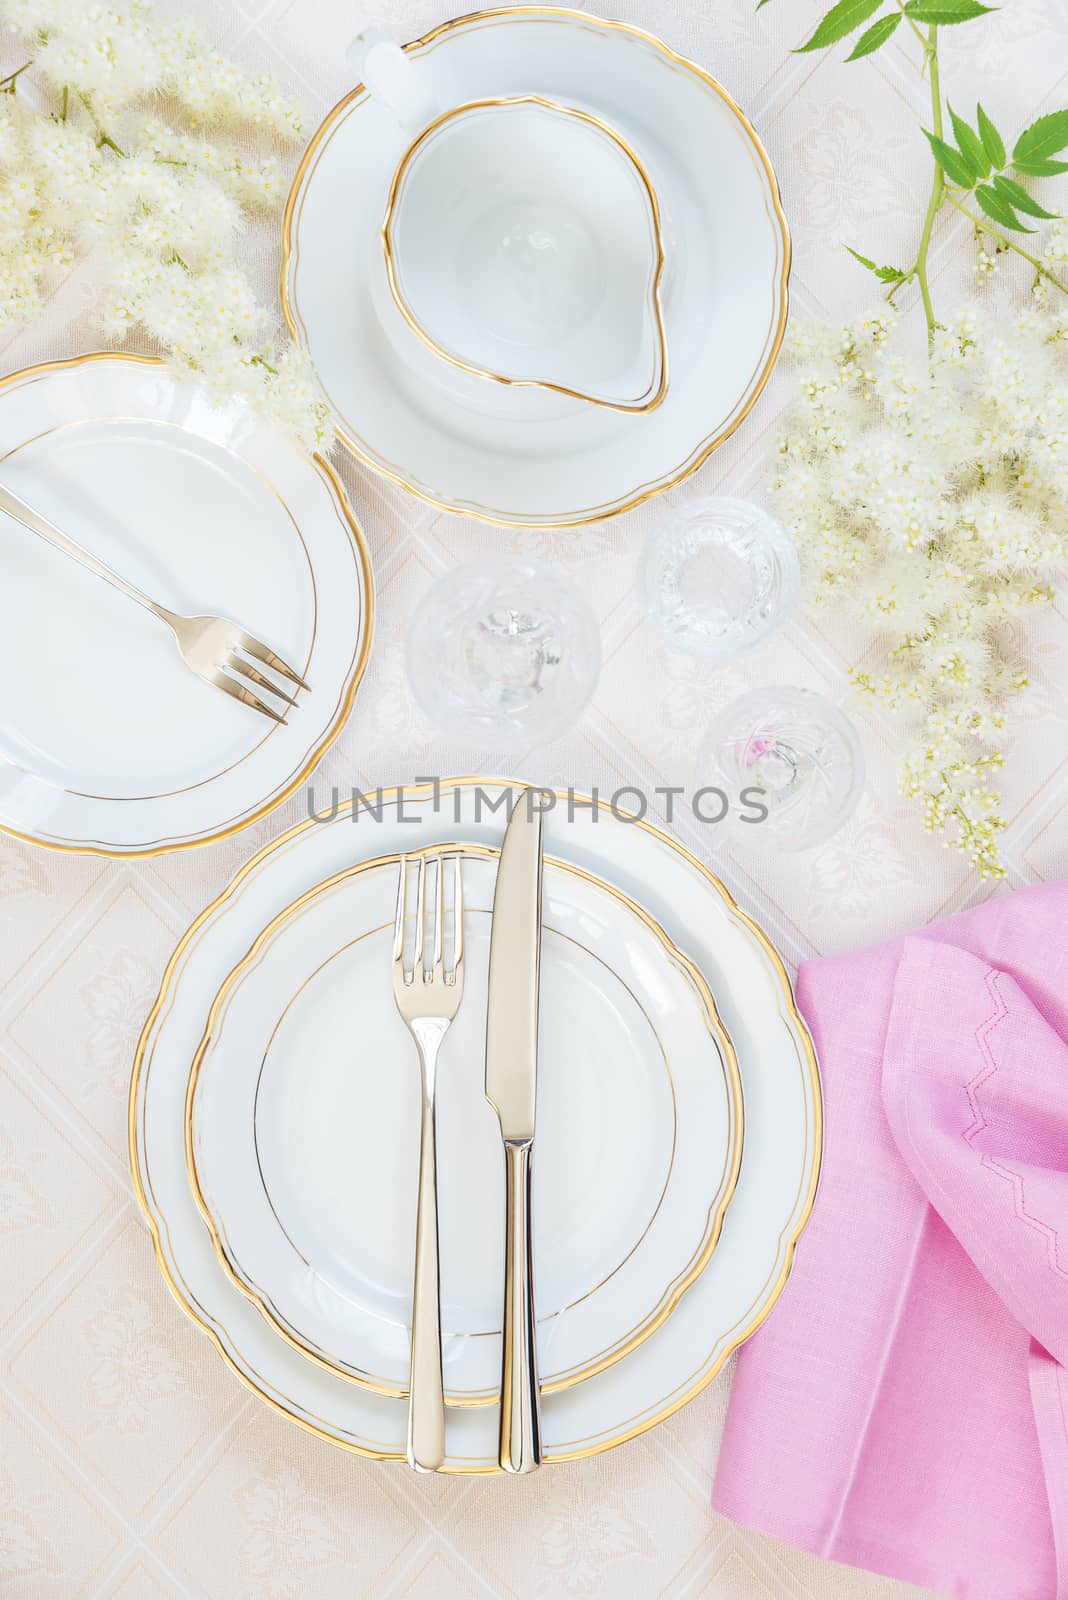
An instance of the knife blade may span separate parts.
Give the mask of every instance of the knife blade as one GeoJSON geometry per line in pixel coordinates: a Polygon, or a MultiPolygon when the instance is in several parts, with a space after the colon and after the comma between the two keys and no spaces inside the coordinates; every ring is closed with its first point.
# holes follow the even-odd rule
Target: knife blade
{"type": "Polygon", "coordinates": [[[534,1137],[537,1066],[537,1035],[541,933],[542,813],[529,807],[524,794],[516,801],[502,845],[494,895],[489,963],[485,1093],[498,1115],[504,1140],[530,1140],[534,1137]]]}
{"type": "Polygon", "coordinates": [[[485,1096],[497,1112],[504,1146],[506,1182],[506,1246],[499,1460],[503,1469],[517,1474],[532,1471],[541,1461],[540,1412],[533,1289],[531,1217],[531,1164],[535,1127],[542,895],[543,815],[526,792],[514,804],[500,854],[494,897],[489,963],[485,1096]]]}

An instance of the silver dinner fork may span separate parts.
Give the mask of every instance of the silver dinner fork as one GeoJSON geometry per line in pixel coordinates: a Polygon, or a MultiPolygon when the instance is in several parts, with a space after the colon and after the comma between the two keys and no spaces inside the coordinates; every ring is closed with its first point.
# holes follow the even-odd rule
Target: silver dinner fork
{"type": "Polygon", "coordinates": [[[247,685],[252,683],[290,708],[297,705],[296,698],[257,669],[246,657],[254,658],[297,688],[309,689],[309,685],[282,658],[233,621],[215,616],[189,617],[170,611],[111,569],[10,490],[0,484],[0,509],[169,625],[184,661],[199,677],[272,720],[284,724],[286,715],[253,693],[247,685]]]}
{"type": "Polygon", "coordinates": [[[414,948],[409,962],[406,957],[408,862],[403,854],[400,859],[395,919],[392,972],[395,1003],[418,1048],[421,1073],[421,1127],[407,1445],[408,1463],[418,1471],[437,1471],[445,1460],[445,1411],[441,1348],[440,1295],[436,1174],[436,1093],[437,1059],[442,1041],[456,1015],[463,992],[463,900],[460,856],[443,854],[418,859],[414,948]],[[445,866],[451,860],[453,867],[452,937],[447,961],[444,954],[446,913],[444,892],[445,866]],[[427,881],[433,868],[434,881],[430,967],[424,962],[424,934],[427,915],[427,881]]]}

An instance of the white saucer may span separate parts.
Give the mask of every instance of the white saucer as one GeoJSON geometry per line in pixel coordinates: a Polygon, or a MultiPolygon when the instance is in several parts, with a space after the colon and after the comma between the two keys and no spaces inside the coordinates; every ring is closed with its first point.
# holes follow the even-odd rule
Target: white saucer
{"type": "MultiPolygon", "coordinates": [[[[219,990],[193,1068],[186,1120],[191,1179],[224,1267],[279,1332],[328,1367],[386,1394],[407,1394],[419,1139],[419,1078],[410,1035],[397,1013],[390,976],[398,860],[392,856],[358,863],[301,898],[269,924],[219,990]]],[[[660,1326],[712,1257],[742,1157],[742,1106],[737,1064],[704,981],[647,914],[602,880],[550,859],[545,866],[534,1219],[539,1365],[544,1393],[568,1387],[620,1360],[660,1326]]],[[[504,1263],[503,1162],[499,1125],[483,1094],[487,971],[497,852],[460,844],[464,872],[465,976],[462,1004],[443,1048],[439,1071],[437,1150],[444,1370],[449,1404],[491,1403],[498,1398],[504,1263]]]]}
{"type": "MultiPolygon", "coordinates": [[[[612,883],[646,909],[704,974],[737,1053],[745,1105],[745,1136],[740,1176],[714,1256],[661,1327],[626,1358],[585,1381],[543,1398],[543,1435],[548,1463],[590,1456],[643,1433],[687,1403],[715,1377],[732,1351],[766,1318],[787,1281],[794,1251],[814,1204],[822,1146],[822,1107],[816,1058],[781,962],[763,932],[739,910],[713,874],[660,829],[615,817],[607,806],[577,808],[569,821],[562,799],[545,824],[549,853],[612,883]]],[[[378,817],[342,806],[332,822],[300,824],[250,860],[179,942],[139,1043],[131,1082],[130,1151],[135,1189],[151,1226],[158,1263],[175,1296],[244,1383],[270,1406],[319,1436],[365,1456],[404,1461],[407,1405],[332,1373],[285,1342],[224,1272],[188,1182],[184,1123],[189,1069],[220,983],[266,925],[296,898],[359,860],[455,839],[498,847],[503,829],[499,779],[443,782],[438,807],[430,787],[387,793],[378,817]]],[[[471,1405],[447,1413],[447,1471],[489,1473],[499,1470],[496,1408],[471,1405]]]]}
{"type": "Polygon", "coordinates": [[[434,70],[442,103],[537,93],[604,118],[640,156],[667,218],[663,303],[672,380],[664,403],[647,415],[624,415],[559,397],[558,408],[533,415],[516,403],[523,393],[493,385],[493,410],[467,403],[401,361],[374,308],[389,294],[377,234],[383,222],[392,175],[412,137],[383,102],[359,85],[330,112],[307,148],[291,192],[284,219],[283,305],[292,333],[310,354],[344,442],[367,464],[435,505],[499,524],[565,526],[597,521],[623,511],[685,479],[741,423],[765,385],[785,333],[790,240],[770,162],[746,117],[709,74],[639,29],[569,10],[526,8],[479,13],[445,24],[407,49],[434,70]]]}
{"type": "Polygon", "coordinates": [[[305,457],[240,403],[216,408],[194,387],[178,382],[159,361],[115,354],[82,357],[20,371],[0,383],[0,480],[120,573],[179,613],[229,615],[295,665],[308,682],[285,726],[274,725],[192,674],[165,625],[10,518],[0,515],[0,551],[5,577],[0,606],[0,830],[55,848],[120,856],[151,855],[224,837],[267,813],[296,789],[340,731],[354,701],[370,647],[374,595],[368,551],[338,478],[324,461],[305,457]]]}

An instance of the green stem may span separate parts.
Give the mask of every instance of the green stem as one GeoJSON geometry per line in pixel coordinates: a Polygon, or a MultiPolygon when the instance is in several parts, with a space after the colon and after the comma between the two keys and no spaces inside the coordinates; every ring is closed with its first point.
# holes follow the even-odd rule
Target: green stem
{"type": "MultiPolygon", "coordinates": [[[[945,198],[944,176],[940,165],[935,161],[933,181],[914,270],[920,287],[928,333],[929,343],[933,341],[936,324],[928,277],[928,257],[935,218],[945,198]]],[[[929,27],[925,48],[925,62],[929,70],[932,108],[933,131],[936,137],[942,137],[943,123],[937,43],[937,25],[929,27]]]]}
{"type": "Polygon", "coordinates": [[[33,64],[32,59],[26,61],[17,69],[0,79],[0,90],[11,93],[15,93],[15,84],[18,78],[33,64]]]}
{"type": "Polygon", "coordinates": [[[973,223],[976,227],[998,239],[1008,248],[1032,265],[1036,272],[1068,295],[1068,285],[1060,279],[1045,266],[1041,259],[1018,244],[1013,238],[990,221],[975,215],[955,197],[951,191],[947,190],[946,197],[953,206],[973,223]]]}
{"type": "Polygon", "coordinates": [[[899,10],[923,47],[926,55],[927,49],[927,39],[921,29],[913,19],[906,11],[903,0],[895,0],[899,10]]]}
{"type": "Polygon", "coordinates": [[[119,156],[125,158],[126,154],[105,130],[99,120],[89,96],[83,91],[77,91],[80,100],[91,118],[97,137],[97,148],[108,147],[119,156]]]}

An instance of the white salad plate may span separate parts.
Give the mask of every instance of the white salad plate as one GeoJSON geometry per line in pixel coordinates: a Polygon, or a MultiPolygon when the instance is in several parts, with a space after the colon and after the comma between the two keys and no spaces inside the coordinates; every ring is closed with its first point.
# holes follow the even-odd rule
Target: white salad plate
{"type": "MultiPolygon", "coordinates": [[[[821,1095],[815,1055],[781,962],[763,932],[739,910],[713,874],[668,835],[645,823],[623,821],[602,805],[566,806],[563,797],[546,820],[546,848],[552,857],[600,878],[646,910],[703,974],[736,1052],[745,1104],[745,1137],[737,1185],[711,1259],[660,1327],[624,1358],[585,1381],[544,1396],[542,1420],[546,1459],[551,1463],[592,1455],[645,1431],[677,1410],[709,1383],[731,1353],[764,1320],[785,1285],[796,1245],[814,1203],[822,1145],[821,1095]]],[[[326,1440],[371,1457],[405,1460],[407,1404],[333,1372],[283,1339],[223,1268],[189,1183],[185,1122],[190,1070],[221,984],[269,924],[302,896],[362,861],[452,841],[499,848],[503,829],[503,780],[460,779],[434,786],[386,792],[375,807],[339,805],[329,820],[308,819],[253,857],[187,931],[171,959],[137,1049],[130,1097],[130,1155],[135,1188],[152,1230],[159,1265],[176,1298],[247,1386],[275,1409],[326,1440]]],[[[494,1406],[469,1405],[448,1411],[446,1471],[485,1473],[498,1471],[498,1419],[494,1406]]],[[[376,1226],[376,1216],[353,1218],[353,1229],[376,1226]]],[[[416,1065],[398,1061],[395,1068],[413,1077],[416,1065]]]]}
{"type": "Polygon", "coordinates": [[[124,355],[96,355],[24,369],[0,382],[0,481],[117,572],[178,613],[228,615],[296,666],[309,685],[283,727],[198,679],[182,660],[168,627],[8,516],[0,516],[0,554],[6,579],[0,601],[0,830],[57,849],[121,856],[151,855],[224,837],[264,815],[296,789],[340,730],[353,704],[370,648],[374,595],[367,547],[336,475],[324,461],[305,456],[238,402],[218,408],[156,360],[124,355]]]}
{"type": "Polygon", "coordinates": [[[658,199],[636,155],[603,120],[538,96],[468,103],[444,112],[423,130],[402,157],[391,186],[382,236],[390,292],[412,331],[438,356],[471,374],[508,386],[539,386],[597,405],[633,412],[652,411],[663,401],[669,380],[660,293],[665,261],[658,199]]]}
{"type": "MultiPolygon", "coordinates": [[[[396,1010],[391,973],[398,858],[390,855],[346,868],[273,918],[218,992],[191,1072],[186,1125],[192,1183],[225,1269],[282,1335],[327,1366],[386,1394],[407,1394],[420,1134],[420,1081],[410,1033],[396,1010]]],[[[534,1220],[539,1366],[544,1393],[564,1388],[612,1365],[661,1325],[711,1258],[738,1172],[742,1147],[742,1105],[737,1065],[704,980],[646,913],[608,884],[564,862],[545,865],[534,1220]]],[[[470,844],[458,846],[464,878],[465,979],[462,1003],[444,1044],[438,1072],[437,1157],[444,1374],[452,1405],[496,1402],[501,1368],[500,1324],[505,1266],[501,1139],[497,1118],[484,1093],[488,958],[498,852],[470,844]]]]}
{"type": "Polygon", "coordinates": [[[310,356],[344,442],[363,462],[439,507],[506,525],[571,526],[611,517],[684,480],[742,422],[767,381],[786,328],[790,239],[771,164],[746,116],[710,74],[638,28],[558,8],[522,7],[474,14],[444,24],[406,49],[425,82],[426,100],[442,112],[467,101],[537,95],[599,117],[637,154],[663,210],[666,263],[661,296],[671,380],[663,402],[646,414],[625,414],[554,394],[549,408],[524,405],[532,393],[484,381],[485,400],[455,389],[455,369],[443,361],[440,382],[386,333],[380,308],[390,298],[380,237],[393,176],[414,135],[384,96],[359,85],[330,112],[310,142],[291,189],[283,226],[282,300],[290,331],[310,356]]]}

